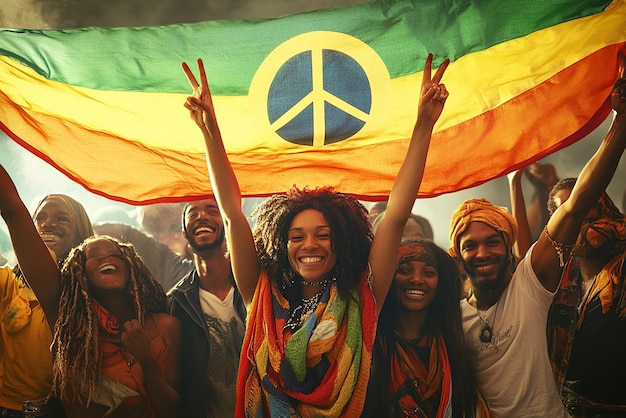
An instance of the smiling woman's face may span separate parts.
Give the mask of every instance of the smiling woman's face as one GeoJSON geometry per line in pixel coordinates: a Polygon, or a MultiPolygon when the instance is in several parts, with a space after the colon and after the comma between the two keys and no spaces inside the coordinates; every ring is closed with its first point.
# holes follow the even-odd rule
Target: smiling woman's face
{"type": "Polygon", "coordinates": [[[336,255],[332,247],[331,236],[331,229],[323,215],[320,211],[312,209],[306,209],[296,215],[291,224],[289,232],[287,248],[290,265],[294,271],[307,281],[321,281],[328,278],[330,272],[336,264],[336,255]]]}
{"type": "Polygon", "coordinates": [[[112,241],[105,239],[98,239],[86,245],[85,250],[85,270],[90,288],[97,292],[108,292],[124,290],[129,278],[129,268],[120,249],[112,241]]]}
{"type": "Polygon", "coordinates": [[[391,291],[401,307],[406,310],[419,311],[427,309],[434,299],[437,293],[439,278],[437,269],[431,265],[424,262],[416,261],[410,261],[399,265],[393,280],[391,291]]]}

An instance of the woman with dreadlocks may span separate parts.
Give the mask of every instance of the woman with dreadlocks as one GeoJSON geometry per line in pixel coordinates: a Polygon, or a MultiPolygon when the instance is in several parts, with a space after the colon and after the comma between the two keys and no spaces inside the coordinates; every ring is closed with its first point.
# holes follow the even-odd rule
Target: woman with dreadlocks
{"type": "MultiPolygon", "coordinates": [[[[24,276],[40,302],[48,324],[53,330],[52,347],[54,362],[51,395],[60,398],[68,416],[84,418],[109,416],[114,417],[175,417],[179,398],[176,389],[178,375],[180,328],[176,319],[166,314],[166,298],[162,287],[151,275],[132,246],[120,243],[109,237],[89,238],[70,252],[60,273],[55,261],[38,232],[6,171],[0,166],[0,211],[9,229],[15,253],[24,276]]],[[[13,318],[10,311],[6,318],[13,318]]]]}
{"type": "Polygon", "coordinates": [[[401,236],[422,179],[427,152],[433,128],[443,109],[448,93],[440,81],[450,60],[445,59],[431,80],[432,57],[430,53],[425,64],[417,119],[405,158],[392,188],[387,209],[374,238],[371,232],[366,209],[356,200],[326,187],[311,189],[292,188],[286,194],[271,196],[256,212],[257,222],[253,233],[241,208],[241,194],[238,183],[227,157],[218,126],[202,61],[198,60],[201,84],[196,79],[186,63],[183,68],[194,91],[185,104],[204,136],[211,185],[226,225],[233,272],[243,300],[250,306],[239,371],[236,416],[360,416],[369,377],[372,348],[378,312],[385,298],[395,270],[395,259],[401,236]]]}
{"type": "MultiPolygon", "coordinates": [[[[0,416],[11,416],[11,414],[20,414],[27,402],[27,408],[35,407],[46,417],[63,417],[63,411],[56,399],[44,402],[50,391],[52,379],[51,331],[44,313],[56,306],[56,297],[50,306],[46,300],[38,300],[25,277],[19,263],[12,270],[5,266],[0,271],[0,366],[4,376],[0,380],[0,416]]],[[[61,194],[50,194],[43,198],[36,208],[32,220],[26,211],[23,219],[33,228],[33,224],[41,238],[36,237],[39,241],[43,240],[50,251],[54,253],[60,266],[72,248],[93,234],[91,223],[83,206],[71,197],[61,194]]],[[[0,191],[9,194],[11,189],[8,185],[6,172],[4,170],[0,191]]],[[[3,215],[10,217],[10,210],[3,208],[3,215]]]]}
{"type": "Polygon", "coordinates": [[[71,251],[61,273],[61,292],[58,317],[51,349],[55,352],[52,393],[61,399],[69,417],[100,417],[112,410],[107,416],[124,417],[173,417],[177,415],[179,366],[180,326],[177,320],[166,313],[166,296],[160,283],[152,276],[132,245],[120,242],[113,238],[104,236],[89,239],[71,251]]]}

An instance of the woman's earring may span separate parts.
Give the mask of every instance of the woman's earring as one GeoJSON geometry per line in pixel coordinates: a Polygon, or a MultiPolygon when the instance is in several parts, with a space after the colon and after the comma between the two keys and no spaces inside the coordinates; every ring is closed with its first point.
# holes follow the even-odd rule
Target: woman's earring
{"type": "Polygon", "coordinates": [[[289,287],[293,286],[295,282],[295,272],[292,271],[294,270],[289,269],[283,273],[283,281],[282,286],[281,286],[283,290],[287,289],[289,287]]]}

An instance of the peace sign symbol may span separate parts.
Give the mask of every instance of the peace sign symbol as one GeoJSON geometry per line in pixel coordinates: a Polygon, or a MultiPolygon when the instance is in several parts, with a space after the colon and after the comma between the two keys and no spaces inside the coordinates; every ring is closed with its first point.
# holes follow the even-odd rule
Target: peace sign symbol
{"type": "Polygon", "coordinates": [[[265,122],[270,130],[282,140],[298,145],[319,147],[349,139],[362,130],[378,107],[375,98],[382,96],[379,79],[389,81],[388,73],[379,56],[366,44],[349,35],[333,32],[310,32],[290,39],[272,51],[258,69],[250,87],[250,96],[260,96],[257,108],[265,109],[265,122]]]}

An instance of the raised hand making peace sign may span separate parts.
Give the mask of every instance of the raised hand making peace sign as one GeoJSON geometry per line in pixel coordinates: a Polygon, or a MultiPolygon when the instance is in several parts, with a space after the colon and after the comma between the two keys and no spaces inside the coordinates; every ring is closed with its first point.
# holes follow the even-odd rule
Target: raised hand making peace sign
{"type": "Polygon", "coordinates": [[[441,114],[446,100],[449,95],[444,84],[440,83],[444,73],[451,61],[447,58],[445,59],[437,70],[434,77],[431,80],[431,71],[433,55],[429,53],[424,67],[420,101],[419,103],[418,112],[424,120],[433,124],[437,121],[441,114]]]}

